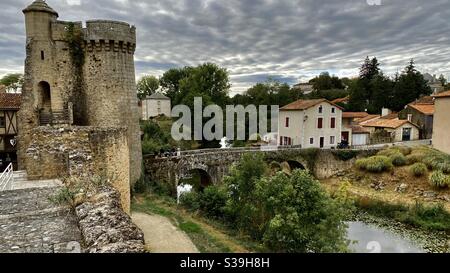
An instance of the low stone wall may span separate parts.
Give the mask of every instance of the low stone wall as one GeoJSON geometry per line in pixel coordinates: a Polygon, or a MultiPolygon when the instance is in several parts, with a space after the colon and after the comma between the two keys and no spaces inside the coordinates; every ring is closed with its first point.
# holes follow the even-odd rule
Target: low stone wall
{"type": "Polygon", "coordinates": [[[110,187],[104,186],[94,195],[88,197],[86,201],[75,207],[75,213],[79,222],[79,227],[82,234],[87,252],[94,253],[140,253],[145,252],[144,234],[132,221],[129,215],[124,212],[120,203],[120,193],[116,190],[110,187]]]}
{"type": "Polygon", "coordinates": [[[25,161],[28,178],[32,180],[62,178],[71,176],[74,177],[91,177],[95,175],[101,176],[105,176],[114,187],[119,191],[122,206],[126,212],[130,212],[130,174],[129,151],[127,140],[126,128],[109,128],[85,126],[59,127],[42,126],[31,130],[31,141],[25,156],[25,161]]]}

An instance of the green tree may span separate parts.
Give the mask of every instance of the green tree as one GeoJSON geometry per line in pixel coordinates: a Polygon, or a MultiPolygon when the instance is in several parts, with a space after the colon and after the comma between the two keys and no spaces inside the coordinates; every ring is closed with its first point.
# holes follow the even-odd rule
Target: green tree
{"type": "Polygon", "coordinates": [[[399,111],[403,109],[405,105],[413,101],[422,96],[431,94],[432,90],[423,76],[420,72],[416,70],[414,60],[412,59],[409,64],[398,78],[397,82],[395,84],[393,97],[392,104],[392,110],[399,111]]]}
{"type": "Polygon", "coordinates": [[[264,221],[257,218],[259,205],[257,197],[255,194],[255,187],[258,180],[268,173],[268,167],[264,160],[264,156],[261,154],[252,154],[248,153],[243,155],[240,161],[234,166],[232,168],[229,176],[225,177],[224,181],[229,193],[229,199],[225,208],[225,213],[228,220],[237,229],[245,232],[258,240],[262,238],[264,221]]]}
{"type": "Polygon", "coordinates": [[[4,85],[8,91],[9,90],[10,90],[14,92],[17,92],[18,90],[22,85],[24,80],[23,75],[24,74],[16,73],[12,73],[6,75],[0,79],[0,85],[4,85]]]}
{"type": "Polygon", "coordinates": [[[190,74],[193,69],[192,67],[186,66],[187,67],[179,68],[173,68],[166,71],[160,79],[160,85],[163,91],[166,95],[167,96],[171,98],[172,102],[174,102],[177,95],[180,91],[180,83],[182,79],[186,78],[190,74]]]}
{"type": "Polygon", "coordinates": [[[256,195],[264,204],[263,215],[270,219],[267,223],[263,238],[263,241],[270,250],[278,252],[306,253],[313,252],[346,252],[348,243],[346,239],[346,225],[343,221],[344,216],[344,212],[335,201],[330,198],[320,186],[319,182],[312,177],[306,170],[295,170],[290,177],[281,171],[271,178],[263,178],[258,181],[256,187],[256,195]]]}
{"type": "Polygon", "coordinates": [[[147,75],[138,80],[137,85],[138,97],[141,99],[145,98],[145,97],[155,93],[159,87],[159,81],[156,77],[151,75],[147,75]]]}
{"type": "Polygon", "coordinates": [[[322,72],[319,76],[312,79],[309,82],[313,84],[313,89],[316,91],[328,90],[335,89],[344,89],[344,86],[340,78],[336,76],[332,76],[327,72],[322,72]]]}

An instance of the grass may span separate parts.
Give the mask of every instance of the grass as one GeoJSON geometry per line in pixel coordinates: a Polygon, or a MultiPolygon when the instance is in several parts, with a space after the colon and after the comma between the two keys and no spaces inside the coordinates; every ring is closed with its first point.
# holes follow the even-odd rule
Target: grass
{"type": "Polygon", "coordinates": [[[198,215],[189,212],[178,207],[174,199],[166,196],[161,196],[151,193],[136,196],[132,203],[132,210],[152,214],[157,214],[166,217],[177,227],[186,233],[201,253],[231,253],[235,252],[242,253],[248,252],[252,243],[248,242],[243,239],[239,239],[229,234],[227,230],[222,226],[216,225],[210,220],[205,219],[198,215]]]}
{"type": "MultiPolygon", "coordinates": [[[[349,184],[346,188],[346,193],[352,200],[357,208],[375,216],[393,219],[399,222],[415,227],[428,230],[436,230],[450,232],[450,204],[430,202],[424,203],[419,202],[412,197],[403,195],[393,192],[381,192],[349,184]]],[[[322,185],[331,195],[335,195],[339,190],[342,183],[332,179],[322,181],[322,185]]]]}

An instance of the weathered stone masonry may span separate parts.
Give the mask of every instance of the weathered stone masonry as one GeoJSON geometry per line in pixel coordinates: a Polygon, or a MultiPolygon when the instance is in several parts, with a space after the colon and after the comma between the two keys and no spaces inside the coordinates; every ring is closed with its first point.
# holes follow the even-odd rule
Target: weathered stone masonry
{"type": "Polygon", "coordinates": [[[100,20],[87,21],[84,29],[81,22],[67,22],[57,20],[58,14],[42,0],[37,0],[24,9],[26,29],[26,53],[24,83],[22,93],[22,104],[19,113],[18,157],[19,169],[27,170],[31,178],[55,178],[63,174],[72,174],[76,169],[91,168],[95,170],[116,168],[123,170],[122,175],[126,173],[129,177],[118,188],[121,193],[128,194],[123,189],[133,183],[140,177],[142,160],[139,124],[139,116],[135,84],[134,53],[136,46],[136,34],[135,27],[123,22],[100,20]],[[107,147],[111,143],[115,143],[115,147],[121,147],[120,151],[126,153],[128,160],[118,154],[116,159],[110,158],[105,162],[96,161],[106,159],[99,154],[108,155],[111,150],[107,147]],[[59,128],[68,128],[72,126],[90,126],[85,130],[78,128],[65,131],[58,135],[59,128]],[[50,122],[54,131],[36,128],[50,122]],[[78,155],[82,157],[87,154],[92,154],[90,159],[82,158],[85,166],[77,159],[78,155]],[[121,146],[120,142],[128,146],[127,150],[121,146]],[[58,142],[63,148],[53,147],[58,142]],[[53,143],[49,137],[57,137],[53,143]],[[37,155],[39,160],[34,159],[37,155]]]}

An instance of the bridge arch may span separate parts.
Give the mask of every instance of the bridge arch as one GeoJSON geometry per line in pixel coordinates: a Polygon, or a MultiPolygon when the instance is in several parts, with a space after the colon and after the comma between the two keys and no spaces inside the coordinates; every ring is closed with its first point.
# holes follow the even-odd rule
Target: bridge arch
{"type": "Polygon", "coordinates": [[[178,181],[177,185],[184,184],[189,184],[193,186],[195,190],[200,191],[201,191],[207,187],[213,185],[213,181],[212,177],[208,171],[204,168],[193,167],[195,168],[190,168],[185,170],[182,175],[178,181]]]}
{"type": "Polygon", "coordinates": [[[292,171],[297,169],[306,170],[305,166],[300,162],[296,160],[287,160],[286,162],[288,163],[290,168],[292,171]]]}

